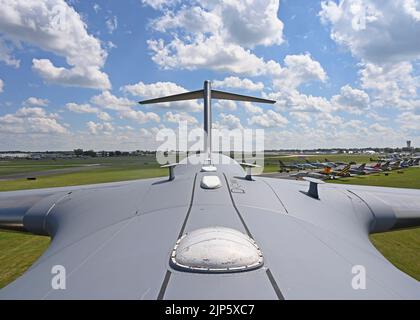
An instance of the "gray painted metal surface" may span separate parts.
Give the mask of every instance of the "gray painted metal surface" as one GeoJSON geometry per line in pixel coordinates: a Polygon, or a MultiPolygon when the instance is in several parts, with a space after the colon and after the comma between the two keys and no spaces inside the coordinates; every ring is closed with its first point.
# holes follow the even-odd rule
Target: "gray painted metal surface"
{"type": "MultiPolygon", "coordinates": [[[[96,185],[9,192],[0,193],[0,227],[51,236],[52,241],[48,249],[25,274],[0,291],[0,299],[420,299],[420,283],[400,271],[385,259],[368,240],[370,233],[420,226],[420,190],[323,184],[311,178],[312,188],[308,190],[308,182],[255,177],[245,172],[237,162],[223,155],[204,152],[199,155],[191,155],[175,166],[170,164],[170,177],[96,185]],[[262,254],[263,265],[238,272],[199,273],[174,267],[170,262],[177,241],[187,233],[193,234],[200,228],[226,228],[247,235],[262,254]],[[56,266],[65,267],[66,289],[58,289],[51,285],[54,277],[52,272],[56,266]],[[354,287],[354,267],[362,267],[366,276],[366,288],[354,287]]],[[[205,131],[211,133],[211,98],[272,103],[276,101],[211,90],[210,83],[206,81],[204,89],[140,102],[153,103],[205,98],[205,131]]],[[[211,250],[207,256],[197,252],[186,261],[192,265],[204,265],[215,262],[233,266],[239,260],[247,261],[246,253],[227,255],[226,235],[218,236],[214,233],[202,250],[211,250]]],[[[208,138],[206,151],[211,151],[211,137],[208,138]]]]}
{"type": "Polygon", "coordinates": [[[220,155],[212,155],[217,172],[202,172],[201,165],[187,164],[187,159],[174,168],[175,178],[171,181],[161,178],[102,185],[0,193],[1,215],[8,211],[23,213],[23,227],[30,232],[52,236],[51,246],[24,275],[0,291],[1,299],[223,299],[420,299],[420,283],[400,271],[386,260],[369,241],[369,233],[419,225],[420,207],[419,202],[420,190],[318,184],[319,200],[307,195],[308,182],[254,177],[254,181],[246,180],[244,170],[233,160],[224,158],[225,164],[217,165],[220,155]],[[209,274],[183,271],[171,266],[170,257],[177,240],[187,232],[215,226],[230,228],[250,236],[263,252],[264,264],[261,268],[242,272],[209,274]],[[54,290],[51,285],[52,267],[60,264],[66,268],[66,290],[54,290]],[[352,286],[352,268],[355,264],[366,267],[366,290],[355,290],[352,286]],[[206,175],[218,175],[222,187],[215,189],[205,189],[200,186],[201,178],[206,175]]]}
{"type": "Polygon", "coordinates": [[[211,100],[211,85],[210,81],[205,81],[203,90],[204,96],[204,130],[205,134],[204,147],[204,151],[208,154],[212,153],[211,152],[212,143],[211,132],[212,119],[211,100]]]}

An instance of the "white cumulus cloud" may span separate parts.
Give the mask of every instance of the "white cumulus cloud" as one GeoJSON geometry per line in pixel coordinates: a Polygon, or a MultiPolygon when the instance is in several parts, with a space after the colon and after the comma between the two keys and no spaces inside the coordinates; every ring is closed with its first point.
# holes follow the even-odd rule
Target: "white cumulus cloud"
{"type": "Polygon", "coordinates": [[[124,119],[134,120],[135,121],[142,124],[145,123],[152,121],[156,122],[160,122],[160,117],[156,113],[150,112],[144,112],[140,110],[136,111],[137,110],[133,110],[129,109],[131,110],[123,110],[119,112],[120,117],[124,119]]]}
{"type": "MultiPolygon", "coordinates": [[[[186,69],[191,70],[203,68],[239,74],[259,75],[276,73],[281,67],[273,60],[266,61],[250,51],[256,46],[265,46],[278,45],[283,42],[283,24],[277,15],[279,0],[249,0],[245,1],[233,0],[229,1],[193,2],[193,6],[187,7],[183,6],[179,9],[169,8],[164,8],[162,15],[154,20],[151,25],[153,29],[159,32],[172,35],[170,39],[166,41],[161,38],[149,40],[148,45],[153,54],[152,60],[162,68],[167,69],[186,69]]],[[[161,8],[152,2],[151,5],[155,8],[161,8]]]]}
{"type": "Polygon", "coordinates": [[[268,110],[268,111],[262,114],[255,115],[248,119],[248,123],[250,124],[254,124],[259,126],[267,128],[274,127],[279,127],[287,125],[289,122],[286,118],[279,113],[276,112],[272,110],[268,110]]]}
{"type": "Polygon", "coordinates": [[[0,116],[0,131],[3,133],[18,134],[64,134],[68,132],[65,126],[59,123],[57,119],[57,115],[52,113],[47,113],[43,108],[37,107],[24,107],[19,109],[13,114],[7,114],[3,116],[0,116]]]}
{"type": "Polygon", "coordinates": [[[260,107],[255,105],[250,102],[242,102],[242,104],[244,107],[247,113],[252,114],[261,114],[263,113],[263,109],[260,107]]]}
{"type": "Polygon", "coordinates": [[[115,16],[108,18],[106,21],[106,26],[108,30],[109,33],[111,34],[117,29],[118,25],[118,20],[116,16],[115,16]]]}
{"type": "Polygon", "coordinates": [[[340,94],[333,96],[331,100],[337,107],[339,109],[349,112],[349,113],[360,114],[368,108],[370,100],[369,96],[364,90],[355,89],[348,85],[344,85],[340,90],[340,94]]]}
{"type": "Polygon", "coordinates": [[[332,1],[323,1],[320,13],[321,20],[331,27],[331,38],[341,45],[349,49],[353,55],[362,59],[367,62],[378,64],[393,63],[420,58],[420,41],[418,41],[420,25],[420,13],[418,2],[411,0],[395,0],[391,1],[373,0],[340,0],[339,3],[332,1]]]}
{"type": "Polygon", "coordinates": [[[236,116],[232,114],[219,113],[218,121],[217,121],[213,124],[213,128],[222,129],[232,130],[237,129],[243,129],[240,119],[236,116]]]}
{"type": "Polygon", "coordinates": [[[44,107],[48,105],[49,104],[49,100],[47,99],[43,99],[34,97],[30,97],[23,102],[23,106],[29,106],[44,107]]]}
{"type": "Polygon", "coordinates": [[[95,114],[100,120],[105,121],[109,121],[112,119],[110,115],[106,112],[102,111],[98,108],[97,107],[93,107],[89,104],[85,104],[67,103],[66,106],[67,109],[75,113],[84,114],[95,114]]]}
{"type": "MultiPolygon", "coordinates": [[[[188,90],[172,82],[159,82],[147,84],[140,81],[139,83],[124,86],[120,89],[124,92],[129,93],[134,96],[139,97],[145,100],[148,99],[177,94],[187,92],[188,90]]],[[[202,110],[202,105],[195,100],[188,100],[186,101],[181,101],[177,102],[165,103],[153,104],[153,107],[159,107],[197,112],[202,110]]]]}
{"type": "Polygon", "coordinates": [[[179,0],[170,0],[172,1],[164,0],[141,0],[141,2],[145,5],[151,6],[154,9],[162,9],[169,6],[172,6],[179,2],[179,0]]]}
{"type": "Polygon", "coordinates": [[[189,125],[198,124],[198,120],[193,116],[189,115],[188,113],[182,112],[178,113],[174,113],[170,111],[169,111],[164,114],[164,119],[166,122],[177,123],[178,123],[182,121],[186,121],[189,125]]]}
{"type": "Polygon", "coordinates": [[[94,96],[90,99],[90,102],[102,108],[119,111],[125,110],[129,110],[132,106],[136,105],[136,102],[122,97],[118,97],[112,94],[111,92],[107,91],[103,91],[102,93],[94,96]]]}
{"type": "Polygon", "coordinates": [[[370,63],[363,64],[359,73],[362,87],[371,91],[374,96],[375,97],[383,102],[392,101],[392,103],[399,105],[405,103],[401,99],[409,98],[413,98],[417,97],[417,90],[420,86],[419,79],[413,75],[413,67],[411,63],[407,62],[401,62],[396,64],[381,66],[370,63]]]}
{"type": "Polygon", "coordinates": [[[108,53],[101,47],[100,41],[88,33],[86,25],[78,13],[68,4],[63,0],[1,0],[0,5],[2,16],[0,20],[0,32],[4,38],[16,44],[25,43],[32,45],[65,58],[66,62],[70,67],[64,66],[56,66],[48,59],[33,59],[33,70],[41,75],[43,79],[49,82],[70,86],[76,86],[92,88],[107,89],[111,87],[107,74],[101,71],[108,53]]]}
{"type": "Polygon", "coordinates": [[[0,61],[4,62],[6,65],[15,67],[16,68],[20,67],[20,60],[16,59],[13,55],[12,53],[12,49],[7,45],[5,40],[0,37],[0,61]]]}
{"type": "Polygon", "coordinates": [[[107,122],[101,123],[96,123],[92,121],[90,121],[86,123],[89,132],[94,135],[102,134],[105,135],[109,135],[115,131],[115,129],[112,124],[107,122]]]}
{"type": "Polygon", "coordinates": [[[279,7],[279,0],[235,0],[227,1],[220,0],[211,2],[203,1],[194,1],[193,6],[187,7],[183,6],[177,11],[171,10],[164,10],[164,14],[153,22],[152,25],[155,29],[162,32],[166,32],[179,29],[189,34],[210,32],[223,39],[226,43],[230,42],[245,47],[253,47],[257,45],[269,46],[283,43],[283,24],[277,15],[279,7]]]}
{"type": "Polygon", "coordinates": [[[216,100],[216,102],[212,104],[212,108],[214,105],[214,108],[221,110],[228,111],[234,111],[237,109],[237,105],[234,101],[228,100],[216,100]]]}
{"type": "Polygon", "coordinates": [[[226,88],[243,89],[251,91],[260,91],[264,89],[264,84],[261,82],[254,82],[251,80],[246,78],[242,79],[238,77],[230,76],[231,77],[227,77],[223,80],[216,80],[212,82],[212,85],[216,88],[226,88]]]}
{"type": "Polygon", "coordinates": [[[314,81],[320,81],[322,82],[326,81],[327,77],[326,73],[319,62],[315,60],[308,54],[304,54],[300,55],[287,55],[284,60],[285,67],[281,69],[276,79],[273,80],[273,84],[275,89],[280,90],[291,89],[295,89],[304,83],[314,81]]]}

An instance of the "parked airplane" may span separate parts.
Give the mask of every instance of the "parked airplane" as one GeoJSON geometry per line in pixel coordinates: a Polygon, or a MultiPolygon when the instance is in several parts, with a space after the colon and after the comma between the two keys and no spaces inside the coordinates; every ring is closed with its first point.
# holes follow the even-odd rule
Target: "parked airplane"
{"type": "Polygon", "coordinates": [[[297,178],[297,179],[307,177],[314,178],[322,180],[330,179],[329,175],[320,172],[310,171],[305,171],[303,172],[298,172],[290,175],[290,177],[297,178]]]}
{"type": "Polygon", "coordinates": [[[389,170],[396,170],[400,168],[401,161],[399,160],[397,161],[396,161],[392,163],[389,164],[388,169],[389,170]]]}
{"type": "Polygon", "coordinates": [[[381,163],[380,169],[383,171],[385,171],[389,170],[390,162],[391,161],[388,161],[384,162],[382,165],[381,163]]]}
{"type": "Polygon", "coordinates": [[[354,167],[353,165],[353,167],[351,166],[349,170],[350,174],[362,175],[366,174],[365,167],[366,167],[366,163],[364,163],[359,166],[354,167]]]}
{"type": "Polygon", "coordinates": [[[350,164],[347,165],[340,169],[334,170],[333,169],[329,167],[325,167],[322,171],[308,171],[300,172],[295,174],[291,174],[290,176],[295,178],[299,178],[308,177],[320,179],[320,180],[333,179],[337,177],[345,177],[350,176],[350,164]]]}
{"type": "Polygon", "coordinates": [[[333,168],[337,167],[337,164],[336,164],[332,162],[322,162],[322,163],[318,161],[314,162],[310,162],[310,161],[306,159],[305,162],[317,168],[324,168],[328,167],[333,168]]]}
{"type": "MultiPolygon", "coordinates": [[[[344,166],[348,164],[345,162],[336,161],[336,162],[331,161],[326,158],[324,159],[325,161],[325,163],[329,163],[332,164],[332,167],[337,167],[338,165],[342,165],[344,166]]],[[[353,164],[355,163],[350,163],[353,164]]]]}
{"type": "Polygon", "coordinates": [[[382,171],[381,167],[381,163],[379,161],[378,163],[372,166],[365,166],[364,169],[367,174],[374,173],[378,173],[382,171]]]}
{"type": "MultiPolygon", "coordinates": [[[[0,291],[0,299],[293,299],[420,299],[420,283],[402,272],[383,257],[369,241],[368,234],[420,226],[420,190],[344,185],[323,184],[320,180],[299,181],[258,177],[253,177],[234,160],[212,151],[211,136],[211,98],[270,103],[274,101],[213,90],[207,80],[202,90],[149,100],[140,103],[157,103],[204,98],[204,126],[206,134],[204,151],[198,155],[191,155],[179,163],[168,164],[169,178],[158,178],[98,185],[4,192],[0,193],[0,227],[50,236],[52,240],[48,249],[25,274],[0,291]],[[360,280],[367,285],[360,287],[360,280]]],[[[349,175],[350,164],[344,168],[349,175]]]]}
{"type": "Polygon", "coordinates": [[[406,159],[408,160],[403,160],[400,164],[400,168],[407,168],[412,166],[413,164],[413,160],[411,159],[406,159]]]}
{"type": "Polygon", "coordinates": [[[297,164],[294,163],[290,164],[285,164],[282,160],[278,160],[279,166],[279,171],[282,172],[284,171],[289,172],[289,170],[300,170],[303,168],[297,164]]]}
{"type": "Polygon", "coordinates": [[[318,168],[314,165],[309,163],[302,163],[298,165],[303,169],[314,169],[318,168]]]}
{"type": "Polygon", "coordinates": [[[334,177],[338,176],[339,177],[348,177],[352,174],[350,174],[351,164],[346,164],[345,166],[340,169],[332,170],[330,171],[329,175],[333,176],[334,177]]]}

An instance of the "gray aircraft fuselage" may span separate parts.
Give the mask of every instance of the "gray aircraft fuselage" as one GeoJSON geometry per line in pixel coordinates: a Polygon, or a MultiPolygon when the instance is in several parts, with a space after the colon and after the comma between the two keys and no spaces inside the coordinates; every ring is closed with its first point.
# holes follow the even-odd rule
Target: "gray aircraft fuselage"
{"type": "MultiPolygon", "coordinates": [[[[0,299],[420,299],[419,282],[400,271],[386,260],[369,241],[368,234],[419,224],[419,190],[319,184],[319,200],[307,195],[308,182],[256,177],[251,180],[244,179],[245,172],[235,161],[212,153],[217,172],[202,172],[202,164],[188,164],[188,158],[175,168],[175,179],[158,178],[103,185],[0,193],[1,212],[25,210],[24,228],[30,232],[52,236],[51,245],[35,264],[21,277],[0,291],[0,299]],[[171,265],[170,260],[174,246],[181,236],[206,227],[224,227],[241,232],[254,240],[262,252],[264,263],[261,267],[249,271],[216,273],[179,270],[171,265]],[[54,276],[53,269],[56,265],[65,267],[66,289],[53,289],[52,284],[54,276]],[[218,177],[221,185],[218,189],[206,189],[201,186],[202,177],[211,175],[218,177]],[[365,288],[358,288],[354,282],[360,274],[360,269],[365,271],[365,288]],[[19,205],[19,199],[30,197],[37,200],[19,205]],[[216,164],[221,160],[230,164],[216,164]]],[[[210,246],[207,250],[220,250],[210,246]]]]}
{"type": "Polygon", "coordinates": [[[0,291],[0,299],[420,299],[420,283],[399,270],[385,259],[368,240],[370,233],[420,226],[420,190],[323,184],[318,179],[308,178],[304,182],[250,176],[251,164],[245,163],[248,173],[233,159],[212,152],[211,125],[211,98],[272,104],[276,101],[213,90],[209,81],[205,81],[203,89],[139,102],[144,104],[196,99],[204,99],[204,152],[184,159],[180,164],[168,164],[169,177],[98,185],[18,191],[0,193],[0,227],[50,236],[52,240],[48,249],[25,274],[0,291]]]}

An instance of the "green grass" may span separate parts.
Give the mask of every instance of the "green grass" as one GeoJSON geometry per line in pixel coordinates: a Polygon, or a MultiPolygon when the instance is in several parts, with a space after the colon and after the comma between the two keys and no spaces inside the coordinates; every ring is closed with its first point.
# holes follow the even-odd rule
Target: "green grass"
{"type": "Polygon", "coordinates": [[[0,232],[0,288],[4,287],[25,272],[33,263],[46,249],[50,243],[50,239],[47,237],[37,236],[26,234],[22,234],[11,232],[0,232]]]}
{"type": "Polygon", "coordinates": [[[371,235],[370,238],[372,242],[379,251],[392,263],[401,270],[419,281],[420,281],[420,228],[415,229],[396,231],[385,233],[371,235]]]}
{"type": "Polygon", "coordinates": [[[409,168],[387,172],[388,176],[386,176],[383,172],[376,174],[344,178],[337,180],[329,180],[327,181],[333,183],[346,184],[364,185],[375,186],[395,187],[406,188],[411,188],[420,189],[420,167],[413,167],[409,168]],[[398,173],[399,170],[402,173],[398,173]]]}
{"type": "MultiPolygon", "coordinates": [[[[124,157],[57,160],[14,160],[0,163],[0,176],[14,173],[39,171],[100,163],[101,167],[92,167],[84,171],[46,176],[39,176],[37,180],[31,181],[20,179],[9,181],[0,181],[0,191],[29,189],[87,184],[127,180],[153,177],[166,175],[168,171],[159,168],[153,155],[138,157],[124,157]]],[[[7,232],[0,232],[0,288],[17,278],[45,251],[49,243],[49,238],[37,236],[7,232]]],[[[409,230],[392,232],[372,235],[371,240],[381,253],[396,266],[416,279],[420,281],[420,228],[409,230]]],[[[398,174],[394,171],[387,176],[381,174],[340,179],[330,182],[352,184],[416,188],[420,189],[420,168],[404,169],[404,174],[398,174]]],[[[323,161],[326,156],[330,161],[356,162],[369,162],[369,156],[349,155],[321,155],[306,158],[311,161],[323,161]]],[[[278,158],[285,162],[304,161],[302,157],[269,156],[265,158],[265,172],[278,171],[278,158]]]]}

